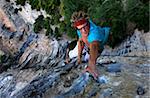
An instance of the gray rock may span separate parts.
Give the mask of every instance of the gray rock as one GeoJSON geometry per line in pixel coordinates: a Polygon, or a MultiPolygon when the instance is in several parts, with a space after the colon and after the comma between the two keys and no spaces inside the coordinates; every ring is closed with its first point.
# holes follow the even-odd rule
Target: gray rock
{"type": "Polygon", "coordinates": [[[121,72],[121,66],[122,64],[117,63],[115,64],[109,64],[106,70],[109,72],[121,72]]]}
{"type": "Polygon", "coordinates": [[[100,57],[97,61],[102,66],[98,66],[100,74],[99,80],[100,82],[99,84],[96,81],[89,77],[89,73],[81,74],[85,64],[76,65],[77,58],[72,59],[69,64],[65,64],[64,61],[66,50],[67,41],[63,40],[49,39],[45,35],[41,34],[36,34],[33,32],[32,25],[26,23],[18,14],[14,14],[14,8],[10,4],[6,5],[3,5],[0,3],[5,10],[10,20],[15,24],[17,31],[15,32],[11,32],[6,28],[2,28],[3,24],[0,24],[0,50],[4,51],[6,55],[6,59],[0,66],[10,66],[4,71],[4,69],[0,75],[0,98],[56,98],[64,98],[68,97],[77,98],[95,97],[106,98],[106,97],[111,98],[133,98],[138,95],[144,97],[148,96],[149,85],[148,86],[149,80],[146,79],[149,77],[149,58],[144,56],[142,52],[147,52],[149,48],[149,42],[145,42],[148,41],[144,39],[144,34],[136,30],[134,34],[120,45],[114,49],[110,49],[104,50],[102,58],[100,57]],[[6,63],[12,58],[8,58],[10,54],[14,56],[11,63],[6,63]],[[140,83],[143,87],[138,87],[140,83]],[[17,62],[17,64],[13,64],[13,62],[17,62]],[[94,84],[98,84],[97,86],[94,84]]]}

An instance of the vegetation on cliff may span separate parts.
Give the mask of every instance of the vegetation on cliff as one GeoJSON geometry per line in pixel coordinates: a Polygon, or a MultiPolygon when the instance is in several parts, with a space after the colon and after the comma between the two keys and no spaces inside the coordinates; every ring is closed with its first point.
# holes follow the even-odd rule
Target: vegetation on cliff
{"type": "Polygon", "coordinates": [[[123,40],[128,36],[132,35],[134,29],[137,28],[145,30],[145,32],[149,30],[149,0],[22,0],[16,0],[17,4],[19,4],[24,5],[26,1],[27,2],[32,5],[32,9],[38,9],[36,10],[44,9],[51,17],[44,18],[43,16],[39,16],[38,20],[37,18],[36,20],[34,28],[35,32],[38,32],[43,29],[43,28],[47,30],[45,35],[51,36],[51,34],[55,35],[56,37],[60,36],[63,32],[66,32],[70,37],[74,37],[76,35],[76,31],[71,27],[70,19],[73,12],[76,11],[82,10],[88,13],[91,18],[97,25],[102,26],[111,26],[112,38],[112,40],[108,43],[110,46],[114,46],[121,42],[123,40]],[[59,25],[60,28],[56,28],[55,32],[52,32],[52,30],[50,26],[50,24],[54,25],[55,24],[59,25]],[[61,21],[59,20],[62,19],[61,21]]]}

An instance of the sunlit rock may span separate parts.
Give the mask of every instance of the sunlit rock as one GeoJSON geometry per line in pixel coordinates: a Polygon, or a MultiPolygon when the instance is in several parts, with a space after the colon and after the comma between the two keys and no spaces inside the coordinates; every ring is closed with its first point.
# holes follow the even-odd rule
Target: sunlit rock
{"type": "Polygon", "coordinates": [[[149,51],[150,51],[149,46],[149,42],[150,40],[148,35],[150,34],[150,32],[144,33],[143,31],[139,31],[137,28],[134,32],[134,34],[129,38],[128,38],[122,43],[118,46],[113,49],[109,48],[105,48],[103,52],[102,51],[102,55],[106,55],[110,56],[108,55],[117,56],[150,56],[149,51]],[[146,35],[147,37],[145,37],[146,35]]]}
{"type": "MultiPolygon", "coordinates": [[[[28,44],[30,45],[27,45],[23,51],[22,49],[23,53],[21,57],[20,56],[19,63],[20,65],[24,65],[22,67],[27,65],[28,66],[31,64],[35,66],[34,64],[44,62],[44,59],[45,61],[47,57],[47,60],[50,55],[51,51],[54,51],[50,49],[52,48],[51,47],[49,39],[43,35],[39,35],[32,38],[34,39],[28,44]]],[[[32,39],[27,39],[30,40],[32,39]]],[[[56,48],[58,48],[57,46],[56,48]]]]}
{"type": "MultiPolygon", "coordinates": [[[[42,34],[37,34],[33,32],[33,28],[31,24],[25,22],[30,21],[33,23],[32,19],[34,20],[37,16],[33,18],[29,16],[29,20],[23,20],[28,17],[22,17],[21,16],[20,11],[18,14],[14,14],[14,7],[9,4],[5,3],[1,4],[0,5],[4,8],[6,13],[10,19],[16,27],[17,32],[11,32],[0,23],[0,49],[4,52],[0,53],[4,59],[0,64],[1,68],[0,73],[0,98],[63,98],[99,98],[103,98],[107,97],[116,98],[122,98],[149,97],[149,81],[148,79],[150,75],[149,69],[150,67],[150,61],[148,56],[150,43],[149,42],[149,33],[143,33],[143,31],[135,30],[134,34],[123,42],[123,43],[113,49],[106,47],[101,56],[98,57],[96,66],[100,74],[99,77],[99,82],[93,78],[93,76],[89,72],[83,73],[83,71],[88,64],[87,63],[77,64],[77,58],[72,59],[70,63],[68,64],[65,63],[65,58],[67,42],[67,39],[61,39],[49,38],[42,34]]],[[[0,3],[5,1],[1,0],[0,3]]],[[[24,13],[25,16],[28,14],[24,13]]],[[[32,12],[30,8],[31,14],[32,12]]]]}
{"type": "Polygon", "coordinates": [[[15,32],[16,30],[16,29],[13,23],[12,22],[5,13],[3,9],[1,7],[0,10],[0,20],[6,28],[8,28],[11,32],[15,32]]]}

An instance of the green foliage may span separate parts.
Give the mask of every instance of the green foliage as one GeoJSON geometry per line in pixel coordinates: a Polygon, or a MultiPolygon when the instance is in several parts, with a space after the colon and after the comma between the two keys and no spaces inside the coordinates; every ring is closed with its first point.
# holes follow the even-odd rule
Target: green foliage
{"type": "Polygon", "coordinates": [[[51,18],[46,18],[39,16],[35,23],[35,29],[34,27],[35,32],[38,32],[43,29],[47,29],[46,34],[46,35],[51,36],[52,34],[56,36],[56,37],[61,36],[63,32],[65,32],[71,37],[75,37],[76,35],[76,31],[75,29],[71,27],[71,23],[70,21],[72,13],[76,11],[82,10],[88,13],[91,19],[99,26],[110,26],[111,28],[112,36],[112,40],[108,43],[113,47],[117,44],[118,44],[123,40],[129,35],[127,31],[127,26],[130,22],[135,24],[137,28],[143,29],[146,31],[150,30],[149,29],[149,0],[22,0],[16,0],[17,4],[21,4],[22,5],[27,1],[31,4],[32,8],[32,9],[36,9],[38,10],[42,9],[46,11],[50,16],[51,14],[51,18]],[[55,24],[59,24],[60,28],[56,28],[55,32],[52,32],[51,27],[50,29],[50,24],[54,25],[55,24]],[[63,16],[64,16],[64,20],[63,21],[59,21],[59,19],[63,16]]]}
{"type": "Polygon", "coordinates": [[[17,6],[19,4],[23,6],[25,5],[26,0],[17,0],[16,2],[17,6]]]}
{"type": "MultiPolygon", "coordinates": [[[[46,18],[40,19],[42,20],[37,19],[35,25],[34,23],[35,27],[35,32],[38,32],[40,28],[40,31],[42,27],[43,28],[47,30],[46,33],[47,36],[51,36],[53,33],[52,29],[50,27],[50,23],[51,25],[58,24],[59,24],[59,19],[61,16],[59,12],[59,10],[60,0],[29,0],[32,7],[32,9],[36,9],[38,10],[43,9],[50,15],[51,15],[52,18],[46,18]],[[44,25],[41,25],[42,24],[44,25]]],[[[54,34],[55,36],[59,36],[61,34],[59,34],[57,29],[56,29],[54,34]]]]}
{"type": "Polygon", "coordinates": [[[46,29],[46,36],[50,36],[53,32],[51,28],[50,29],[51,19],[49,17],[45,18],[44,19],[43,15],[40,15],[36,20],[36,22],[34,24],[34,29],[35,33],[39,33],[41,30],[46,29]]]}
{"type": "MultiPolygon", "coordinates": [[[[41,9],[45,10],[48,14],[52,16],[52,18],[45,18],[41,16],[40,16],[37,18],[35,23],[34,24],[34,31],[37,33],[41,31],[43,29],[47,29],[46,34],[46,35],[50,36],[52,33],[52,29],[50,28],[50,24],[54,25],[55,24],[59,24],[59,19],[61,16],[59,12],[60,0],[18,0],[15,2],[18,4],[24,5],[26,1],[28,1],[31,6],[32,9],[35,9],[39,11],[41,9]]],[[[57,32],[56,35],[58,34],[57,32]]]]}
{"type": "Polygon", "coordinates": [[[2,61],[2,56],[0,54],[0,64],[2,61]]]}
{"type": "Polygon", "coordinates": [[[44,19],[44,27],[46,30],[46,36],[51,36],[51,35],[53,32],[50,26],[51,22],[51,19],[48,17],[44,19]]]}
{"type": "Polygon", "coordinates": [[[43,25],[45,21],[44,22],[44,17],[45,16],[41,15],[35,20],[36,22],[34,24],[34,31],[37,33],[41,31],[44,27],[44,25],[43,25]]]}
{"type": "Polygon", "coordinates": [[[111,31],[113,34],[112,40],[110,42],[109,40],[109,45],[114,46],[120,42],[124,37],[125,39],[126,34],[122,32],[126,31],[125,30],[125,25],[126,25],[124,21],[125,19],[126,21],[125,16],[123,10],[123,5],[121,1],[117,0],[110,0],[103,2],[100,4],[98,2],[102,1],[100,0],[96,2],[92,2],[94,3],[91,5],[95,5],[95,8],[94,6],[90,6],[88,10],[89,15],[90,15],[97,25],[102,26],[109,26],[111,27],[111,31]]]}
{"type": "Polygon", "coordinates": [[[64,21],[59,23],[60,29],[59,27],[58,31],[61,35],[65,33],[66,33],[67,30],[65,22],[64,21]]]}
{"type": "Polygon", "coordinates": [[[31,4],[31,8],[34,9],[40,10],[41,6],[42,8],[41,1],[42,0],[29,0],[30,2],[29,3],[31,4]]]}
{"type": "Polygon", "coordinates": [[[149,29],[149,20],[148,22],[149,18],[149,2],[146,2],[142,1],[142,2],[139,0],[127,0],[127,4],[126,11],[127,9],[126,14],[126,16],[129,21],[136,23],[137,28],[142,29],[143,29],[147,32],[149,29]]]}
{"type": "MultiPolygon", "coordinates": [[[[132,22],[135,23],[137,28],[140,28],[146,30],[144,31],[148,31],[149,29],[149,20],[148,22],[149,13],[148,15],[149,10],[148,1],[143,3],[143,0],[126,0],[126,3],[125,0],[76,0],[78,1],[70,0],[63,0],[63,6],[65,18],[66,24],[69,25],[70,25],[70,21],[71,15],[74,11],[83,10],[88,13],[90,17],[97,25],[102,26],[110,26],[111,28],[112,35],[112,39],[113,40],[109,41],[109,45],[110,45],[113,47],[118,44],[123,40],[129,35],[127,31],[127,26],[128,22],[132,22]]],[[[72,28],[68,29],[67,33],[72,33],[71,30],[72,28]]],[[[68,27],[70,26],[66,26],[68,27]]]]}

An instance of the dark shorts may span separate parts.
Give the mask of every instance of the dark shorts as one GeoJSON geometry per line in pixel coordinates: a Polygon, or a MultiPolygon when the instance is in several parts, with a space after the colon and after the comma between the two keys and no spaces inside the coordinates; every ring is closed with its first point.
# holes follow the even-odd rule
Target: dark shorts
{"type": "Polygon", "coordinates": [[[67,45],[67,47],[69,50],[69,51],[74,49],[77,44],[77,40],[75,40],[73,41],[67,45]]]}

